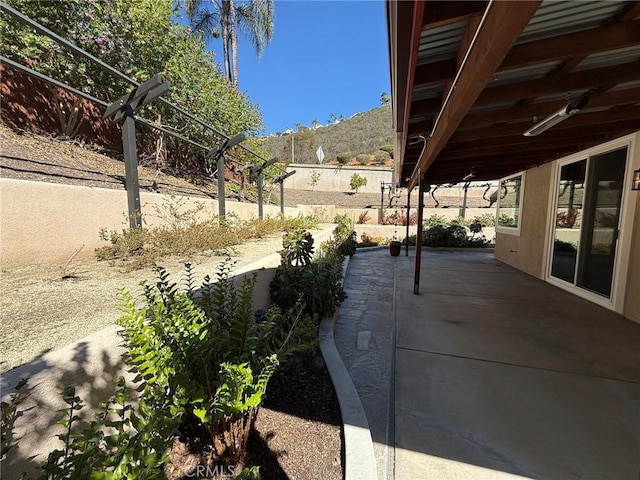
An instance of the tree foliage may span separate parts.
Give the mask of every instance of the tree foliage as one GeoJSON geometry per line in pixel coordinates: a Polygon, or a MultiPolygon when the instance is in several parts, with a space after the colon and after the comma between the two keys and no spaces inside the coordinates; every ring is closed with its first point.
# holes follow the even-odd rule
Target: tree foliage
{"type": "MultiPolygon", "coordinates": [[[[187,28],[173,21],[170,17],[179,15],[173,0],[59,0],[53,9],[49,1],[7,0],[11,6],[139,82],[143,82],[156,73],[160,73],[173,84],[168,98],[225,134],[234,135],[241,132],[254,137],[263,127],[258,106],[250,103],[248,97],[226,82],[212,53],[207,51],[201,38],[194,37],[187,28]]],[[[132,87],[124,81],[103,70],[91,61],[76,57],[55,42],[12,20],[4,14],[0,16],[0,31],[3,55],[110,103],[130,91],[132,87]]],[[[156,154],[160,144],[167,160],[163,166],[200,171],[203,167],[204,151],[179,140],[162,135],[138,125],[139,152],[156,154]]],[[[212,147],[221,140],[220,136],[188,119],[156,100],[140,111],[142,116],[169,126],[195,141],[212,147]]],[[[72,136],[77,129],[72,116],[79,102],[53,88],[41,94],[49,96],[60,110],[60,133],[72,136]]]]}
{"type": "Polygon", "coordinates": [[[358,173],[354,173],[351,177],[350,182],[350,187],[357,195],[359,188],[366,186],[368,182],[367,178],[365,177],[360,176],[358,173]]]}
{"type": "Polygon", "coordinates": [[[201,0],[186,0],[185,7],[189,19],[195,31],[202,33],[207,38],[221,38],[222,42],[225,78],[234,85],[238,86],[238,42],[237,37],[238,31],[243,32],[254,48],[259,58],[262,54],[266,46],[270,43],[273,35],[275,10],[274,0],[251,0],[243,2],[233,0],[209,1],[201,0]]]}

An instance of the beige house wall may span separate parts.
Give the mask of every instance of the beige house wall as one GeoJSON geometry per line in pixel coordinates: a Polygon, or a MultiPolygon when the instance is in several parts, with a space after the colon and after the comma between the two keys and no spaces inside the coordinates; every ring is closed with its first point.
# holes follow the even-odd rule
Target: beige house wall
{"type": "MultiPolygon", "coordinates": [[[[98,237],[102,228],[119,231],[128,227],[127,213],[127,197],[125,191],[0,178],[0,267],[4,268],[40,264],[64,264],[78,251],[77,258],[93,257],[95,249],[106,244],[98,237]]],[[[172,198],[161,194],[141,192],[141,206],[145,226],[156,226],[165,222],[163,213],[169,203],[179,204],[181,212],[196,210],[200,204],[204,207],[199,213],[200,217],[218,215],[218,201],[203,198],[183,197],[172,198]]],[[[226,200],[227,213],[234,213],[243,220],[258,216],[257,205],[226,200]]],[[[279,206],[264,205],[264,215],[277,215],[280,211],[279,206]]],[[[299,213],[299,209],[286,207],[285,214],[294,216],[299,213]]]]}
{"type": "MultiPolygon", "coordinates": [[[[520,235],[511,235],[498,232],[496,236],[495,258],[541,279],[546,279],[546,251],[548,247],[545,241],[550,226],[548,222],[551,181],[556,162],[552,162],[526,171],[522,210],[522,225],[520,235]]],[[[616,308],[625,317],[640,324],[640,250],[640,191],[624,191],[625,196],[629,195],[626,207],[633,216],[622,228],[631,228],[631,235],[627,258],[625,257],[627,248],[617,253],[622,256],[620,260],[627,269],[626,279],[621,280],[624,284],[624,296],[622,305],[616,308]]],[[[640,169],[640,131],[633,138],[630,161],[630,171],[640,169]]]]}
{"type": "Polygon", "coordinates": [[[522,221],[520,235],[514,235],[497,232],[496,236],[495,255],[496,259],[541,279],[545,277],[545,239],[547,228],[547,221],[549,197],[549,192],[554,163],[548,163],[526,171],[521,217],[522,221]]]}

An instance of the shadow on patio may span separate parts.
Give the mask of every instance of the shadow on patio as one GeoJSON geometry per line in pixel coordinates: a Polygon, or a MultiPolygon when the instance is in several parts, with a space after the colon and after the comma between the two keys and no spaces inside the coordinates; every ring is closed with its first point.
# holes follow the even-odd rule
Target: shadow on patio
{"type": "Polygon", "coordinates": [[[346,280],[348,299],[341,312],[336,335],[338,347],[358,389],[370,423],[378,457],[378,478],[428,478],[525,478],[565,479],[570,478],[636,480],[640,470],[640,326],[611,312],[493,260],[492,253],[423,251],[421,293],[413,295],[414,252],[392,259],[386,250],[354,255],[346,280]],[[395,342],[395,358],[390,356],[395,342]],[[393,324],[397,327],[394,343],[393,324]]]}

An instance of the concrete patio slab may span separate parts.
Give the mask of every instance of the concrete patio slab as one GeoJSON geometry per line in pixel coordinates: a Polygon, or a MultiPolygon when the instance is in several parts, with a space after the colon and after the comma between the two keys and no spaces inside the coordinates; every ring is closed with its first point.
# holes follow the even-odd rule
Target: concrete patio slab
{"type": "Polygon", "coordinates": [[[638,480],[640,472],[640,325],[494,260],[490,253],[426,250],[423,254],[420,295],[413,295],[414,254],[393,258],[385,251],[358,253],[352,260],[345,286],[354,289],[349,312],[341,313],[336,335],[338,346],[360,392],[374,439],[382,442],[384,437],[373,433],[394,426],[386,441],[395,447],[393,464],[382,478],[469,479],[534,478],[563,480],[572,478],[638,480]],[[357,350],[358,333],[372,331],[371,346],[379,334],[379,344],[362,351],[357,350]],[[387,279],[394,270],[396,287],[357,275],[374,270],[387,279]],[[377,302],[392,291],[394,298],[391,316],[377,302]],[[391,397],[392,415],[386,418],[380,407],[391,397]],[[387,360],[393,369],[387,381],[382,359],[387,360]],[[390,387],[389,397],[383,387],[386,381],[390,387]],[[386,355],[383,348],[391,348],[393,355],[386,355]]]}

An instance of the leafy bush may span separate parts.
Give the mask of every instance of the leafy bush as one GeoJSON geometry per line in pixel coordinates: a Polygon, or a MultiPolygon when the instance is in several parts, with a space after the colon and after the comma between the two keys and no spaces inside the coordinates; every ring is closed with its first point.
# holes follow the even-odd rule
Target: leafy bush
{"type": "Polygon", "coordinates": [[[517,226],[515,218],[509,216],[509,215],[505,214],[501,214],[498,219],[498,224],[499,226],[508,227],[515,227],[517,226]]]}
{"type": "Polygon", "coordinates": [[[333,233],[333,238],[329,242],[325,242],[325,252],[331,255],[346,256],[351,256],[355,254],[357,245],[356,238],[356,234],[353,221],[347,214],[343,214],[335,216],[334,221],[337,225],[333,233]]]}
{"type": "Polygon", "coordinates": [[[141,379],[141,399],[150,410],[173,420],[176,427],[196,430],[195,438],[204,438],[212,450],[217,465],[236,466],[243,458],[250,430],[263,397],[267,382],[282,356],[287,353],[292,333],[301,317],[301,305],[285,312],[276,307],[270,308],[261,322],[254,321],[252,301],[256,276],[245,278],[237,289],[230,277],[232,263],[228,260],[219,267],[215,284],[207,275],[200,287],[196,287],[191,266],[186,264],[185,289],[179,288],[162,268],[157,268],[158,280],[154,286],[143,284],[146,307],[138,308],[131,294],[122,290],[121,297],[125,306],[125,314],[118,322],[128,352],[127,357],[141,379]]]}
{"type": "Polygon", "coordinates": [[[457,225],[465,227],[470,225],[468,224],[472,223],[467,219],[466,218],[459,215],[450,221],[450,225],[457,225]]]}
{"type": "Polygon", "coordinates": [[[449,223],[447,219],[442,215],[434,214],[424,219],[423,224],[423,228],[427,228],[435,226],[441,226],[446,227],[449,223]]]}
{"type": "Polygon", "coordinates": [[[4,461],[7,454],[11,449],[16,447],[16,440],[14,436],[14,425],[16,420],[22,414],[18,407],[21,405],[28,396],[28,387],[27,380],[23,379],[14,388],[15,392],[10,395],[8,402],[1,402],[0,407],[0,460],[4,461]]]}
{"type": "Polygon", "coordinates": [[[168,462],[169,458],[166,452],[170,448],[172,438],[177,431],[174,418],[153,410],[141,398],[135,408],[131,402],[124,380],[121,376],[117,381],[115,394],[106,402],[100,404],[100,409],[94,416],[88,427],[80,432],[75,428],[80,418],[77,414],[85,405],[75,392],[75,387],[70,386],[64,389],[61,396],[68,406],[58,411],[63,417],[58,423],[64,427],[64,432],[57,436],[63,444],[63,449],[56,449],[49,454],[43,469],[48,480],[77,479],[90,478],[116,480],[124,478],[137,478],[158,479],[163,478],[161,467],[168,462]]]}
{"type": "Polygon", "coordinates": [[[360,154],[356,155],[356,160],[362,165],[368,165],[371,159],[371,155],[367,154],[360,154]]]}
{"type": "Polygon", "coordinates": [[[473,221],[477,221],[480,222],[483,226],[487,227],[491,227],[495,226],[495,222],[496,218],[494,214],[489,213],[485,213],[474,217],[473,221]]]}
{"type": "Polygon", "coordinates": [[[315,188],[317,185],[321,176],[321,173],[314,171],[313,171],[310,177],[310,184],[312,188],[312,190],[315,190],[315,188]]]}
{"type": "Polygon", "coordinates": [[[341,153],[336,156],[336,159],[338,163],[343,165],[348,163],[350,162],[352,158],[352,154],[349,152],[345,152],[347,153],[341,153]]]}
{"type": "Polygon", "coordinates": [[[381,150],[388,153],[390,156],[390,158],[394,158],[393,154],[394,152],[394,148],[392,144],[386,144],[382,146],[381,145],[380,150],[381,150]]]}
{"type": "Polygon", "coordinates": [[[357,173],[355,173],[351,176],[350,181],[350,188],[355,191],[356,195],[358,193],[358,189],[367,185],[368,181],[367,178],[361,176],[357,173]]]}
{"type": "MultiPolygon", "coordinates": [[[[72,386],[63,390],[63,399],[67,405],[59,422],[66,429],[59,436],[64,448],[51,452],[44,467],[47,479],[100,479],[119,480],[124,478],[163,479],[162,467],[174,474],[183,467],[169,464],[173,457],[171,446],[183,443],[200,445],[201,455],[196,461],[205,466],[216,465],[233,472],[243,459],[249,433],[269,379],[281,358],[293,350],[300,335],[295,332],[301,318],[301,305],[285,313],[277,307],[271,308],[260,323],[254,320],[251,306],[256,275],[246,278],[237,289],[229,276],[232,265],[228,259],[218,270],[216,284],[206,277],[200,288],[195,287],[192,267],[186,263],[185,287],[181,288],[171,281],[165,269],[157,268],[158,280],[154,287],[143,283],[146,305],[139,309],[130,293],[122,290],[120,294],[125,308],[124,316],[118,321],[127,351],[123,358],[137,375],[135,381],[140,395],[137,403],[131,403],[124,379],[118,379],[116,392],[97,412],[88,427],[79,432],[74,426],[84,405],[72,386]]],[[[255,478],[256,468],[242,470],[239,478],[255,478]]],[[[179,471],[181,477],[190,473],[179,471]]]]}
{"type": "Polygon", "coordinates": [[[346,297],[340,281],[342,273],[342,255],[325,254],[312,259],[313,250],[312,245],[307,240],[306,232],[287,233],[283,239],[283,250],[281,254],[281,262],[270,285],[270,292],[273,302],[281,308],[288,309],[300,302],[304,303],[304,313],[317,318],[322,318],[332,315],[346,297]]]}
{"type": "Polygon", "coordinates": [[[380,150],[376,152],[375,151],[374,156],[375,162],[379,164],[383,164],[387,162],[387,161],[391,159],[391,157],[389,153],[385,151],[380,150]]]}
{"type": "Polygon", "coordinates": [[[465,227],[454,223],[448,226],[436,225],[430,227],[424,232],[423,239],[423,245],[433,247],[451,247],[455,248],[486,247],[489,243],[484,237],[478,238],[468,236],[465,227]]]}

